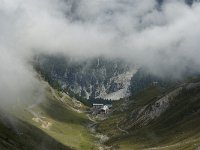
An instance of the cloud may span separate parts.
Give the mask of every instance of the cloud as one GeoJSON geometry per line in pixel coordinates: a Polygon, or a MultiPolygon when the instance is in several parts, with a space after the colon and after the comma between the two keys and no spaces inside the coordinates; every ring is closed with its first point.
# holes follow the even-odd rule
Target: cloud
{"type": "MultiPolygon", "coordinates": [[[[192,5],[186,5],[185,0],[162,0],[164,1],[153,0],[84,0],[0,0],[0,66],[1,73],[0,78],[0,91],[1,99],[5,99],[2,95],[13,93],[13,95],[20,95],[20,92],[30,88],[31,89],[30,85],[36,82],[35,73],[28,63],[34,55],[41,53],[62,53],[66,55],[80,57],[92,57],[102,55],[112,57],[121,57],[138,64],[143,65],[148,68],[157,75],[163,75],[168,74],[179,77],[189,67],[195,71],[199,71],[200,63],[199,55],[200,55],[199,45],[200,33],[200,4],[194,1],[192,5]]],[[[15,99],[15,97],[9,97],[8,99],[15,99]]]]}

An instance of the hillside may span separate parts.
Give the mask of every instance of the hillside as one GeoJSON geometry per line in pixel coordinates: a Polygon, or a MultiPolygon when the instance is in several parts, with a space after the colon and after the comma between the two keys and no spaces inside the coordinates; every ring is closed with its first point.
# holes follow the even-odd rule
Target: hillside
{"type": "Polygon", "coordinates": [[[78,149],[80,150],[97,149],[96,140],[90,133],[87,127],[90,122],[84,112],[87,108],[81,103],[75,99],[70,98],[69,96],[61,92],[59,92],[50,87],[47,83],[41,81],[46,87],[46,91],[45,96],[42,100],[38,101],[34,99],[34,96],[28,100],[24,103],[21,102],[14,106],[1,107],[0,120],[0,150],[25,150],[29,149],[40,150],[63,150],[78,149]]]}
{"type": "Polygon", "coordinates": [[[72,148],[67,146],[65,146],[50,136],[45,133],[45,132],[31,124],[23,121],[19,119],[1,112],[0,119],[0,149],[3,150],[28,150],[26,149],[33,150],[47,150],[45,149],[52,150],[56,149],[63,150],[72,150],[72,148]]]}
{"type": "Polygon", "coordinates": [[[111,137],[109,141],[106,142],[106,144],[111,146],[115,149],[129,150],[136,149],[164,149],[168,150],[181,149],[197,149],[200,145],[200,126],[199,128],[200,120],[199,118],[200,114],[200,84],[199,79],[190,81],[183,84],[175,87],[172,89],[163,89],[158,86],[152,86],[148,88],[134,96],[130,98],[130,100],[115,102],[112,116],[106,120],[100,123],[97,130],[111,137]]]}
{"type": "Polygon", "coordinates": [[[94,116],[87,114],[89,109],[76,99],[70,97],[65,93],[55,90],[44,81],[40,81],[46,88],[45,96],[39,101],[35,100],[34,96],[24,103],[19,102],[16,106],[1,107],[0,120],[0,149],[5,150],[52,150],[69,150],[73,149],[82,150],[112,150],[153,149],[162,149],[171,150],[178,149],[182,150],[187,149],[191,150],[196,149],[200,146],[200,121],[199,117],[200,113],[200,80],[199,78],[188,80],[181,84],[178,84],[170,88],[164,88],[158,85],[152,85],[147,88],[128,98],[113,102],[113,107],[106,120],[99,120],[94,116]]]}

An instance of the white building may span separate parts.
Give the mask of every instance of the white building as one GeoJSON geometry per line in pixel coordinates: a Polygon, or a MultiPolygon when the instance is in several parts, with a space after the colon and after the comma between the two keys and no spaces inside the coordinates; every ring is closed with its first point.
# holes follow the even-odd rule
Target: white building
{"type": "Polygon", "coordinates": [[[110,108],[106,105],[105,105],[100,109],[102,110],[106,113],[108,113],[109,109],[110,108]]]}

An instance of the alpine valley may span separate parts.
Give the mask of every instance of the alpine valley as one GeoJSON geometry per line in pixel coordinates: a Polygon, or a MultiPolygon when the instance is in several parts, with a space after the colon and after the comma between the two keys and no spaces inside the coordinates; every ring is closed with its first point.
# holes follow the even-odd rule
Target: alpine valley
{"type": "Polygon", "coordinates": [[[200,46],[199,42],[200,36],[200,0],[41,0],[0,0],[0,127],[0,150],[200,150],[200,46]]]}

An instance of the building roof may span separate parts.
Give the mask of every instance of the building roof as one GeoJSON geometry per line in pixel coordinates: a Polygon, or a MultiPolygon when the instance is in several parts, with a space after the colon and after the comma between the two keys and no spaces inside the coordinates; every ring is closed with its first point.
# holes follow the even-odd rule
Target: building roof
{"type": "Polygon", "coordinates": [[[101,106],[105,104],[103,104],[93,104],[93,106],[101,106]]]}

